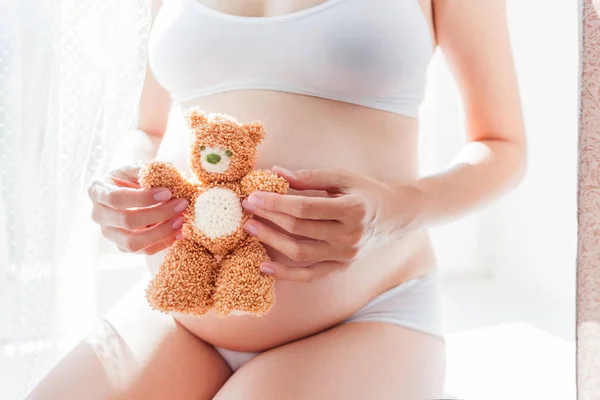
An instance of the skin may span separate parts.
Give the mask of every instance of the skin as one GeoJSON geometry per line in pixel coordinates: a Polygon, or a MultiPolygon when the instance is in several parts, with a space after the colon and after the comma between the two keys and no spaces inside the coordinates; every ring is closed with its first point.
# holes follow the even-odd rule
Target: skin
{"type": "MultiPolygon", "coordinates": [[[[418,120],[339,102],[279,92],[243,90],[219,94],[188,103],[210,112],[225,112],[243,121],[262,120],[267,128],[267,138],[259,148],[258,168],[270,168],[290,181],[290,194],[285,196],[256,192],[242,205],[258,217],[244,228],[264,243],[274,261],[261,265],[262,271],[277,277],[277,304],[268,316],[217,319],[209,314],[201,320],[177,316],[172,318],[148,311],[138,295],[124,298],[107,318],[125,346],[137,349],[130,367],[119,385],[99,377],[112,371],[84,343],[64,359],[30,398],[53,398],[45,388],[52,387],[66,398],[91,382],[109,397],[158,398],[165,385],[183,392],[175,398],[208,398],[235,399],[248,392],[258,399],[300,398],[441,398],[444,376],[444,345],[436,338],[394,325],[370,322],[336,325],[380,293],[409,279],[435,270],[435,260],[426,229],[457,218],[491,202],[518,183],[524,173],[526,146],[520,102],[509,41],[504,0],[419,0],[432,32],[455,78],[464,101],[467,143],[446,171],[425,178],[418,175],[418,120]],[[233,374],[209,344],[241,351],[263,351],[233,374]],[[143,397],[132,395],[142,386],[147,391],[143,397]],[[147,340],[148,333],[161,336],[163,340],[147,340]],[[180,350],[166,357],[170,345],[180,350]],[[86,366],[97,373],[95,379],[89,377],[86,366]],[[178,370],[179,356],[188,368],[178,370]],[[157,370],[166,372],[162,379],[155,379],[157,370]],[[352,293],[352,298],[335,295],[341,292],[352,293]],[[196,377],[186,378],[192,368],[196,377]],[[371,140],[375,131],[379,140],[371,140]]],[[[179,231],[177,205],[159,188],[148,191],[139,189],[136,179],[139,166],[133,165],[114,171],[89,187],[94,207],[94,220],[102,226],[103,234],[123,250],[147,254],[150,272],[155,271],[162,259],[162,250],[175,241],[179,231]]],[[[144,140],[161,148],[157,152],[130,153],[132,159],[158,158],[176,163],[184,170],[187,148],[182,130],[167,123],[170,98],[148,72],[141,101],[139,127],[149,134],[144,140]]],[[[203,1],[206,5],[226,13],[249,16],[280,15],[314,6],[322,0],[252,1],[203,1]]]]}

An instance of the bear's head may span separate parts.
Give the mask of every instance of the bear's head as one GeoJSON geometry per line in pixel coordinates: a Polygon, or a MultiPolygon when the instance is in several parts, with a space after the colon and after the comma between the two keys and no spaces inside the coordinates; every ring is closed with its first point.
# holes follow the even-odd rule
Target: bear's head
{"type": "Polygon", "coordinates": [[[200,181],[205,183],[216,182],[229,182],[239,180],[253,170],[256,164],[257,146],[262,140],[265,134],[264,125],[259,122],[242,124],[228,115],[215,113],[207,115],[198,108],[190,108],[183,114],[192,132],[192,143],[189,163],[192,170],[200,181]]]}

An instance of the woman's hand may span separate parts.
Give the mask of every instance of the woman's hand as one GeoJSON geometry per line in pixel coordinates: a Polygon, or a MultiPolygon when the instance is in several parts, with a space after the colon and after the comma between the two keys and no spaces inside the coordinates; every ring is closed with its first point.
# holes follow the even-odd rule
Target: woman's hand
{"type": "Polygon", "coordinates": [[[419,208],[422,203],[422,191],[415,183],[389,184],[343,170],[308,170],[291,172],[275,167],[274,171],[286,179],[294,190],[318,190],[327,192],[327,197],[313,197],[262,192],[254,192],[241,205],[264,221],[250,220],[244,226],[246,231],[282,255],[260,265],[261,270],[280,279],[309,282],[337,271],[342,271],[365,253],[402,236],[419,226],[419,208]],[[275,229],[272,225],[282,229],[275,229]]]}
{"type": "Polygon", "coordinates": [[[185,199],[171,199],[171,191],[166,188],[141,189],[138,180],[138,173],[143,165],[135,163],[110,172],[101,179],[93,182],[88,189],[88,193],[93,203],[92,219],[101,226],[102,232],[105,237],[116,244],[121,251],[152,255],[168,247],[179,237],[183,219],[181,215],[190,203],[185,199]]]}

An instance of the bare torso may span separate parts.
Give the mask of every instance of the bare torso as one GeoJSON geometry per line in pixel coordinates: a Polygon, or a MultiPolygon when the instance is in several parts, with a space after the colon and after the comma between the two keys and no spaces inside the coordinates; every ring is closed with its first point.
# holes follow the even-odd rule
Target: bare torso
{"type": "MultiPolygon", "coordinates": [[[[369,176],[382,181],[399,181],[416,177],[418,173],[418,123],[416,119],[355,105],[307,96],[278,92],[253,90],[221,93],[183,104],[181,108],[195,105],[208,112],[221,112],[229,114],[244,122],[260,120],[265,124],[267,136],[259,148],[258,168],[268,168],[275,165],[290,169],[323,168],[342,168],[369,176]]],[[[276,285],[277,303],[269,315],[261,318],[246,316],[217,318],[212,312],[201,318],[176,316],[177,320],[200,338],[214,345],[240,351],[262,351],[319,332],[340,322],[364,305],[376,295],[413,277],[424,275],[435,270],[435,260],[427,232],[421,231],[389,244],[363,257],[343,273],[333,275],[309,284],[303,283],[278,281],[276,285]]],[[[188,152],[186,131],[178,121],[179,109],[175,108],[172,114],[174,123],[170,123],[156,158],[173,162],[188,173],[187,160],[188,152]]],[[[232,14],[255,16],[264,15],[271,11],[275,14],[284,14],[316,5],[322,0],[288,1],[285,9],[274,8],[266,11],[259,6],[264,2],[237,2],[203,1],[207,6],[232,14]]],[[[155,272],[165,253],[161,252],[148,258],[150,270],[155,272]]],[[[422,0],[424,10],[431,7],[422,0]]],[[[426,12],[430,26],[432,17],[426,12]]],[[[317,193],[301,193],[313,196],[317,193]]]]}

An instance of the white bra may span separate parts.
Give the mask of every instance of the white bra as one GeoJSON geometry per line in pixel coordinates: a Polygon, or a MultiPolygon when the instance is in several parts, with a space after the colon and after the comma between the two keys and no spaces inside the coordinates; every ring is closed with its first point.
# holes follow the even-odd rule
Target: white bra
{"type": "Polygon", "coordinates": [[[163,4],[155,20],[149,40],[149,64],[157,81],[170,93],[174,101],[178,103],[221,92],[246,89],[260,89],[296,93],[345,102],[417,118],[424,94],[428,65],[434,50],[433,41],[425,17],[417,0],[329,0],[319,5],[286,15],[270,17],[250,17],[236,16],[217,11],[194,0],[163,0],[163,4]]]}

